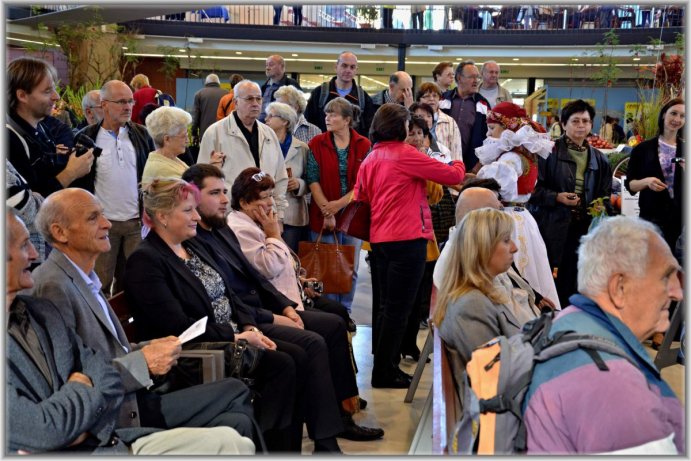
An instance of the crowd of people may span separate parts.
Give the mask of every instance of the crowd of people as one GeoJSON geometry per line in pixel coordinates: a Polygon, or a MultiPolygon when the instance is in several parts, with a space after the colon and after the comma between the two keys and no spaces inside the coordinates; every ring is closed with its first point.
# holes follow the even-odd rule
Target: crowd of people
{"type": "MultiPolygon", "coordinates": [[[[19,57],[8,65],[7,227],[9,232],[7,269],[9,402],[8,444],[12,452],[63,451],[197,454],[216,453],[301,453],[304,425],[316,452],[341,453],[337,438],[359,441],[383,439],[383,429],[358,425],[352,416],[368,406],[358,388],[351,336],[357,328],[351,317],[361,249],[367,250],[372,276],[372,388],[408,388],[413,378],[399,367],[403,355],[418,359],[417,330],[430,316],[451,354],[452,369],[459,383],[474,349],[497,336],[514,334],[546,308],[560,311],[557,326],[577,317],[576,325],[626,345],[633,355],[621,371],[642,401],[636,411],[659,414],[674,435],[659,450],[684,449],[677,402],[638,343],[665,329],[670,301],[681,301],[680,264],[672,255],[682,235],[684,100],[672,99],[660,111],[658,136],[634,148],[625,187],[640,194],[640,217],[594,223],[587,207],[612,192],[612,171],[606,156],[588,143],[596,110],[584,100],[569,101],[559,113],[559,132],[534,122],[499,83],[497,62],[440,63],[432,71],[433,80],[414,89],[412,76],[401,70],[390,75],[388,88],[371,97],[356,82],[358,56],[347,50],[337,57],[334,77],[313,89],[307,102],[298,83],[286,75],[282,56],[268,56],[264,85],[235,76],[231,92],[222,89],[214,73],[195,96],[193,113],[155,101],[161,94],[141,75],[128,84],[114,79],[84,96],[84,126],[75,134],[50,114],[58,100],[55,68],[38,58],[19,57]],[[187,350],[228,349],[230,342],[261,350],[251,375],[170,389],[187,350]],[[314,287],[319,275],[306,273],[297,254],[300,242],[319,240],[353,246],[356,255],[350,291],[324,294],[314,287]],[[367,243],[347,233],[344,211],[353,200],[369,206],[370,229],[367,243]],[[128,338],[108,299],[122,291],[132,313],[137,338],[128,338]],[[209,317],[200,335],[183,344],[178,337],[202,317],[209,317]],[[637,296],[646,286],[650,312],[637,296]],[[435,285],[438,292],[435,312],[429,302],[435,285]],[[39,423],[46,441],[31,437],[39,423]],[[190,154],[190,141],[199,145],[197,156],[190,154]],[[661,390],[652,399],[645,385],[661,390]],[[58,415],[70,423],[50,424],[58,415]],[[633,250],[623,250],[628,237],[633,250]]],[[[626,449],[666,438],[671,433],[642,429],[637,437],[618,437],[615,444],[592,443],[578,432],[577,402],[556,410],[545,402],[558,379],[541,370],[527,408],[530,452],[600,452],[626,449]],[[529,429],[554,425],[555,435],[531,434],[529,429]]],[[[601,376],[576,360],[581,378],[614,390],[619,379],[601,376]]],[[[557,386],[567,401],[569,386],[557,386]]]]}

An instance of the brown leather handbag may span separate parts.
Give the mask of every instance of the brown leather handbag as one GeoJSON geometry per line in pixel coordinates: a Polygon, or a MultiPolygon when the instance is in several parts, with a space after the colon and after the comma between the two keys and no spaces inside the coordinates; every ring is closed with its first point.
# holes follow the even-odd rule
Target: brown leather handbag
{"type": "MultiPolygon", "coordinates": [[[[322,281],[324,286],[323,292],[335,294],[347,293],[351,290],[354,267],[355,247],[351,245],[334,244],[321,242],[323,229],[315,242],[309,242],[303,241],[299,242],[298,254],[301,264],[306,270],[308,275],[322,281]]],[[[336,234],[334,230],[333,235],[336,240],[336,234]]]]}

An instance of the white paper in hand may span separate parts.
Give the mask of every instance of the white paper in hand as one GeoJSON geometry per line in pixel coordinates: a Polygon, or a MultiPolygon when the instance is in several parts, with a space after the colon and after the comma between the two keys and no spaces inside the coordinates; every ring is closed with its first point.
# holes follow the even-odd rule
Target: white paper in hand
{"type": "Polygon", "coordinates": [[[208,319],[207,315],[196,322],[180,335],[178,339],[180,340],[181,344],[183,344],[201,335],[205,332],[208,319]]]}

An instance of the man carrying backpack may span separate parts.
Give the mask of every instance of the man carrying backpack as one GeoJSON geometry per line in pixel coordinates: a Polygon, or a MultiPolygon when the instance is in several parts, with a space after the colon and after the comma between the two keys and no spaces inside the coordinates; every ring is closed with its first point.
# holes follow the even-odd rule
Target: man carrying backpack
{"type": "Polygon", "coordinates": [[[351,52],[345,51],[340,54],[335,67],[336,75],[328,82],[314,88],[311,93],[305,113],[307,121],[317,126],[324,132],[326,131],[324,108],[327,102],[338,97],[343,97],[351,103],[360,107],[362,115],[359,124],[355,128],[357,132],[365,137],[369,137],[369,128],[376,109],[371,97],[361,87],[356,84],[355,79],[358,69],[357,56],[351,52]]]}
{"type": "Polygon", "coordinates": [[[607,219],[584,237],[578,251],[578,293],[569,298],[571,305],[558,314],[551,328],[550,337],[566,331],[603,338],[626,352],[624,357],[603,352],[594,355],[580,348],[535,365],[530,386],[523,402],[528,454],[612,453],[617,454],[670,454],[685,453],[684,411],[679,401],[654,364],[652,359],[641,343],[655,332],[664,332],[669,326],[669,308],[672,301],[681,301],[683,295],[681,285],[681,268],[656,227],[638,218],[620,216],[607,219]]]}

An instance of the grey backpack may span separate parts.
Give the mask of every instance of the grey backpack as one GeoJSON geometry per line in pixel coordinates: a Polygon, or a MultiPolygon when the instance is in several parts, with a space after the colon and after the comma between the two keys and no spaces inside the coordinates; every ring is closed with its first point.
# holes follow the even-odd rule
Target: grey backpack
{"type": "Polygon", "coordinates": [[[577,334],[571,331],[562,331],[550,336],[554,312],[546,309],[541,316],[525,324],[521,332],[508,338],[504,336],[497,337],[476,349],[466,368],[462,405],[463,409],[461,419],[456,425],[449,444],[449,452],[456,454],[503,454],[525,453],[527,437],[522,411],[523,402],[532,379],[533,369],[536,364],[578,349],[585,350],[601,371],[610,371],[600,354],[602,352],[622,357],[633,363],[627,354],[613,342],[597,336],[577,334]]]}

